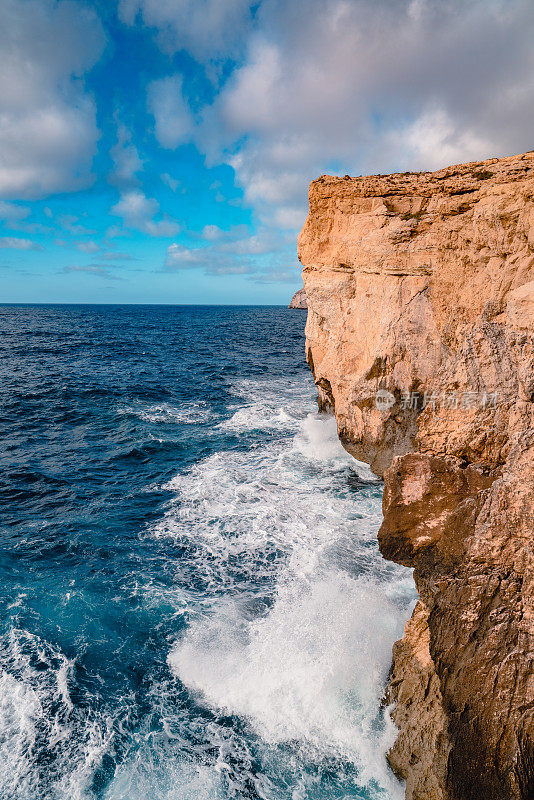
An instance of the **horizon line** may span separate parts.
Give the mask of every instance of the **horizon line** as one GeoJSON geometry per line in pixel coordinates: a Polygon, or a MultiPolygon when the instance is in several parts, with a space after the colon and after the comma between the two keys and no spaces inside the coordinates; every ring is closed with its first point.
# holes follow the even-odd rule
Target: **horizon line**
{"type": "MultiPolygon", "coordinates": [[[[137,306],[142,307],[146,306],[169,307],[257,307],[290,308],[284,304],[266,303],[261,304],[255,303],[130,303],[126,302],[118,303],[90,302],[73,302],[57,301],[43,302],[21,301],[5,301],[0,303],[0,308],[7,306],[13,307],[14,306],[137,306]]],[[[292,310],[304,310],[302,309],[289,309],[292,310]]]]}

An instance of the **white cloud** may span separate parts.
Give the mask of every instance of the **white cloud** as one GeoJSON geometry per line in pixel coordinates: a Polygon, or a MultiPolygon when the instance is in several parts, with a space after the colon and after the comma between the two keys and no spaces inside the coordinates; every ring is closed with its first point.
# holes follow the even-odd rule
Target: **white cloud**
{"type": "Polygon", "coordinates": [[[167,248],[165,264],[166,268],[173,270],[177,270],[193,268],[205,267],[209,265],[209,251],[205,248],[197,248],[193,249],[179,244],[172,244],[167,248]]]}
{"type": "Polygon", "coordinates": [[[182,193],[185,193],[185,187],[182,187],[180,181],[174,178],[168,173],[165,173],[160,176],[163,183],[169,187],[174,193],[177,193],[180,188],[182,193]]]}
{"type": "Polygon", "coordinates": [[[534,13],[531,0],[337,0],[262,0],[251,13],[252,3],[205,0],[121,0],[121,15],[131,25],[140,20],[157,28],[161,46],[171,52],[183,47],[204,63],[233,56],[238,64],[220,88],[212,104],[198,112],[194,121],[184,95],[180,75],[154,82],[149,88],[148,105],[156,120],[155,133],[162,147],[175,147],[192,137],[211,165],[225,162],[231,165],[260,226],[257,237],[207,224],[202,232],[203,246],[172,245],[167,252],[166,269],[200,268],[212,272],[237,268],[268,281],[268,274],[282,281],[292,274],[293,238],[306,217],[308,182],[323,173],[350,174],[436,168],[451,163],[526,150],[532,146],[531,133],[534,126],[534,65],[534,13]],[[227,25],[232,18],[236,29],[229,36],[227,25]]]}
{"type": "Polygon", "coordinates": [[[255,283],[289,283],[294,284],[297,277],[295,271],[274,269],[270,269],[254,277],[255,283]]]}
{"type": "Polygon", "coordinates": [[[388,137],[390,152],[394,152],[402,141],[402,150],[398,157],[410,158],[410,166],[416,169],[437,169],[445,165],[480,159],[481,154],[492,155],[492,143],[490,137],[467,130],[458,130],[451,117],[442,107],[430,107],[413,122],[388,137]]]}
{"type": "Polygon", "coordinates": [[[111,209],[111,213],[122,218],[128,227],[136,229],[153,236],[169,237],[178,234],[181,225],[174,220],[166,218],[159,220],[153,219],[159,213],[159,203],[153,198],[147,198],[142,191],[137,189],[126,192],[115,206],[111,209]]]}
{"type": "Polygon", "coordinates": [[[190,110],[183,96],[182,87],[182,78],[178,75],[174,75],[153,82],[148,86],[147,95],[147,104],[149,112],[155,117],[155,134],[158,141],[163,147],[170,149],[186,142],[190,139],[193,128],[193,122],[190,110]]]}
{"type": "Polygon", "coordinates": [[[26,0],[23,4],[17,0],[0,0],[2,23],[0,30],[0,48],[3,57],[0,95],[0,195],[4,197],[40,197],[52,192],[79,189],[91,181],[91,164],[99,134],[96,126],[94,101],[84,90],[82,76],[98,59],[103,49],[105,37],[97,16],[92,9],[72,0],[26,0]]]}
{"type": "Polygon", "coordinates": [[[211,224],[204,227],[202,233],[202,238],[209,241],[215,241],[221,238],[224,234],[221,228],[216,225],[211,224]]]}
{"type": "Polygon", "coordinates": [[[152,236],[165,237],[171,237],[177,234],[180,230],[180,224],[174,220],[165,218],[165,219],[157,221],[149,221],[147,224],[145,229],[148,234],[152,236]]]}
{"type": "Polygon", "coordinates": [[[0,200],[0,219],[1,219],[7,222],[18,222],[26,218],[30,213],[30,208],[0,200]]]}
{"type": "Polygon", "coordinates": [[[119,14],[122,20],[131,26],[139,19],[147,25],[157,29],[160,45],[167,52],[176,52],[181,49],[186,49],[197,59],[203,62],[235,56],[239,53],[248,30],[252,22],[252,7],[257,4],[248,0],[119,0],[119,14]]]}
{"type": "Polygon", "coordinates": [[[82,252],[88,253],[93,254],[91,253],[96,253],[100,250],[100,246],[94,241],[87,242],[79,242],[74,245],[82,252]]]}
{"type": "Polygon", "coordinates": [[[281,205],[275,208],[272,217],[272,223],[282,229],[292,230],[290,231],[298,230],[303,227],[307,214],[307,209],[304,205],[300,206],[281,205]]]}
{"type": "Polygon", "coordinates": [[[140,190],[135,190],[129,192],[122,196],[120,200],[112,209],[112,213],[122,217],[129,221],[134,220],[152,217],[158,210],[159,206],[156,200],[147,198],[140,190]]]}
{"type": "Polygon", "coordinates": [[[206,225],[201,234],[204,243],[193,247],[175,243],[167,248],[165,267],[166,271],[175,271],[187,269],[201,269],[208,274],[234,274],[256,276],[263,276],[261,280],[270,281],[269,274],[282,274],[281,266],[285,266],[284,275],[292,275],[293,283],[300,270],[296,257],[293,236],[284,236],[275,230],[263,229],[259,234],[251,234],[246,226],[240,225],[224,230],[216,225],[206,225]]]}
{"type": "MultiPolygon", "coordinates": [[[[252,237],[240,227],[225,231],[207,220],[196,247],[174,244],[167,253],[167,269],[201,268],[216,274],[232,271],[259,276],[291,274],[294,236],[305,218],[308,182],[322,173],[353,174],[434,168],[450,163],[516,152],[531,148],[534,125],[534,11],[531,0],[258,0],[119,0],[119,13],[124,23],[154,27],[160,46],[170,54],[185,48],[217,83],[217,94],[209,107],[197,109],[204,70],[195,71],[195,83],[185,85],[178,73],[152,82],[147,89],[147,108],[154,118],[154,133],[161,147],[172,149],[192,140],[207,157],[208,165],[224,163],[231,165],[260,232],[252,237]]],[[[0,93],[0,196],[27,197],[82,187],[89,179],[97,135],[94,100],[86,93],[82,78],[101,53],[105,36],[91,7],[72,0],[0,0],[3,20],[0,42],[5,61],[0,93]]],[[[117,142],[110,151],[115,165],[111,179],[122,195],[112,210],[125,224],[108,229],[110,238],[132,228],[153,236],[176,236],[180,224],[162,214],[158,202],[141,191],[139,177],[144,164],[126,126],[117,122],[117,142]]],[[[79,220],[66,216],[59,221],[72,235],[88,234],[79,220]]],[[[20,225],[22,207],[4,203],[4,217],[20,225]]],[[[160,180],[174,192],[181,190],[176,178],[164,172],[160,180]]],[[[225,201],[219,184],[211,185],[218,201],[225,201]]]]}
{"type": "Polygon", "coordinates": [[[42,250],[43,248],[39,245],[26,238],[4,237],[0,237],[0,248],[5,249],[32,250],[42,250]]]}
{"type": "Polygon", "coordinates": [[[117,141],[110,151],[110,155],[114,163],[114,168],[110,176],[110,182],[116,185],[125,187],[134,185],[138,182],[137,176],[143,167],[143,162],[140,157],[137,149],[132,140],[131,134],[123,123],[117,122],[117,141]]]}
{"type": "MultiPolygon", "coordinates": [[[[288,244],[288,241],[277,231],[264,228],[258,233],[252,235],[240,226],[236,226],[224,235],[223,240],[218,247],[222,253],[233,254],[237,256],[259,256],[268,254],[288,244]]],[[[294,243],[291,236],[289,244],[294,243]]]]}
{"type": "Polygon", "coordinates": [[[325,172],[355,174],[410,169],[429,169],[460,161],[521,152],[531,147],[534,124],[534,11],[531,0],[387,0],[306,0],[284,3],[279,0],[264,0],[259,7],[256,22],[248,37],[245,57],[209,108],[203,110],[203,125],[196,131],[196,140],[214,164],[222,160],[232,164],[247,201],[267,224],[300,228],[309,181],[325,172]]]}
{"type": "Polygon", "coordinates": [[[71,214],[61,214],[57,219],[58,224],[65,230],[74,235],[86,235],[95,234],[96,231],[88,228],[82,224],[80,224],[80,218],[71,214]]]}
{"type": "Polygon", "coordinates": [[[170,271],[177,271],[191,269],[201,269],[208,274],[217,275],[251,275],[258,271],[258,266],[252,262],[230,256],[210,247],[201,247],[191,248],[178,244],[168,246],[165,262],[165,270],[170,271]]]}
{"type": "Polygon", "coordinates": [[[123,280],[123,278],[114,274],[106,267],[98,265],[70,265],[63,268],[62,272],[65,274],[74,273],[88,273],[88,274],[112,280],[123,280]]]}

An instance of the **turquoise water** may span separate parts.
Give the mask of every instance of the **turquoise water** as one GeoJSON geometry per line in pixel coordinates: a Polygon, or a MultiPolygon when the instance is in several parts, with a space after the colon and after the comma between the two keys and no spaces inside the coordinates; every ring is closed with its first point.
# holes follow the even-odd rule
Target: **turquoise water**
{"type": "Polygon", "coordinates": [[[1,575],[0,594],[0,798],[131,800],[257,798],[284,800],[402,797],[402,789],[385,766],[384,753],[395,733],[380,703],[394,641],[400,634],[414,596],[409,572],[381,559],[375,541],[380,519],[381,485],[339,447],[333,420],[316,414],[314,383],[303,358],[305,314],[277,308],[0,306],[1,575]]]}

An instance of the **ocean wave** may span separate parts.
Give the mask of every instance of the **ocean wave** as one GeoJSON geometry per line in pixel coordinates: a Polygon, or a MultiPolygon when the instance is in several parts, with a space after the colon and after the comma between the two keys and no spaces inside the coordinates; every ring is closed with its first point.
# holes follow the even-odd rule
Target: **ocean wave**
{"type": "Polygon", "coordinates": [[[381,720],[379,704],[391,660],[391,646],[401,632],[398,609],[380,585],[373,581],[353,579],[336,569],[311,571],[309,562],[304,572],[297,571],[278,586],[276,600],[269,613],[255,620],[247,620],[238,602],[222,605],[212,615],[197,619],[169,655],[169,664],[179,678],[211,708],[247,719],[264,741],[272,745],[287,743],[297,744],[301,756],[315,761],[326,758],[345,759],[357,765],[359,786],[376,783],[391,794],[401,792],[387,771],[384,754],[396,737],[390,720],[381,720]]]}
{"type": "Polygon", "coordinates": [[[393,726],[379,706],[391,659],[391,645],[401,634],[413,595],[407,570],[381,560],[375,538],[381,517],[381,492],[368,468],[354,461],[340,446],[334,419],[310,414],[296,423],[297,434],[245,452],[220,451],[174,479],[165,487],[176,494],[163,520],[151,530],[153,535],[171,537],[185,549],[179,566],[182,585],[188,560],[202,591],[203,603],[191,602],[189,626],[170,652],[169,664],[175,675],[211,710],[243,719],[270,749],[289,744],[295,749],[297,762],[342,758],[355,766],[357,786],[367,787],[373,797],[400,797],[400,787],[387,769],[384,754],[392,742],[393,726]],[[346,494],[331,490],[333,475],[348,486],[346,494]],[[354,570],[359,557],[368,564],[368,570],[354,570]],[[358,477],[357,493],[350,489],[350,477],[358,477]]]}
{"type": "Polygon", "coordinates": [[[230,392],[239,400],[231,417],[219,423],[218,428],[223,431],[240,433],[250,430],[289,432],[296,431],[304,413],[303,409],[309,404],[311,397],[310,385],[301,379],[287,380],[282,387],[271,380],[248,378],[230,381],[228,385],[230,392]]]}
{"type": "Polygon", "coordinates": [[[391,800],[397,790],[382,758],[390,728],[378,705],[391,641],[407,616],[412,591],[404,581],[409,572],[382,560],[376,545],[382,489],[366,467],[355,462],[338,443],[335,420],[312,413],[316,391],[303,359],[303,318],[277,309],[75,308],[18,310],[2,318],[4,332],[57,328],[57,342],[47,336],[6,353],[4,404],[0,424],[6,445],[3,491],[10,501],[3,533],[3,626],[0,632],[0,800],[198,800],[391,800]],[[64,355],[46,354],[36,363],[34,344],[59,345],[64,355]],[[71,357],[72,333],[82,341],[83,353],[71,357]]]}
{"type": "Polygon", "coordinates": [[[154,404],[146,407],[140,407],[132,406],[118,409],[117,413],[121,415],[127,415],[139,418],[144,422],[160,424],[199,424],[209,421],[213,416],[213,412],[206,402],[199,401],[197,402],[187,402],[180,405],[174,405],[167,403],[154,404]]]}
{"type": "Polygon", "coordinates": [[[0,796],[5,800],[26,800],[39,797],[52,797],[58,800],[80,800],[92,797],[91,784],[104,755],[112,746],[114,734],[112,719],[90,710],[84,711],[73,704],[69,691],[74,665],[61,651],[28,631],[11,628],[0,640],[0,796]]]}

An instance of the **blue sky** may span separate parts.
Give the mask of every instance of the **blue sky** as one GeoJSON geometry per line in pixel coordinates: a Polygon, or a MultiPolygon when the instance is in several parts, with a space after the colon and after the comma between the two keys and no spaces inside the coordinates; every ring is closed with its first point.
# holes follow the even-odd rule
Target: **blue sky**
{"type": "Polygon", "coordinates": [[[295,240],[305,218],[308,182],[322,173],[349,174],[435,168],[451,163],[519,152],[533,147],[534,113],[534,8],[528,0],[147,0],[2,0],[0,109],[0,301],[15,302],[284,303],[301,284],[295,240]]]}

